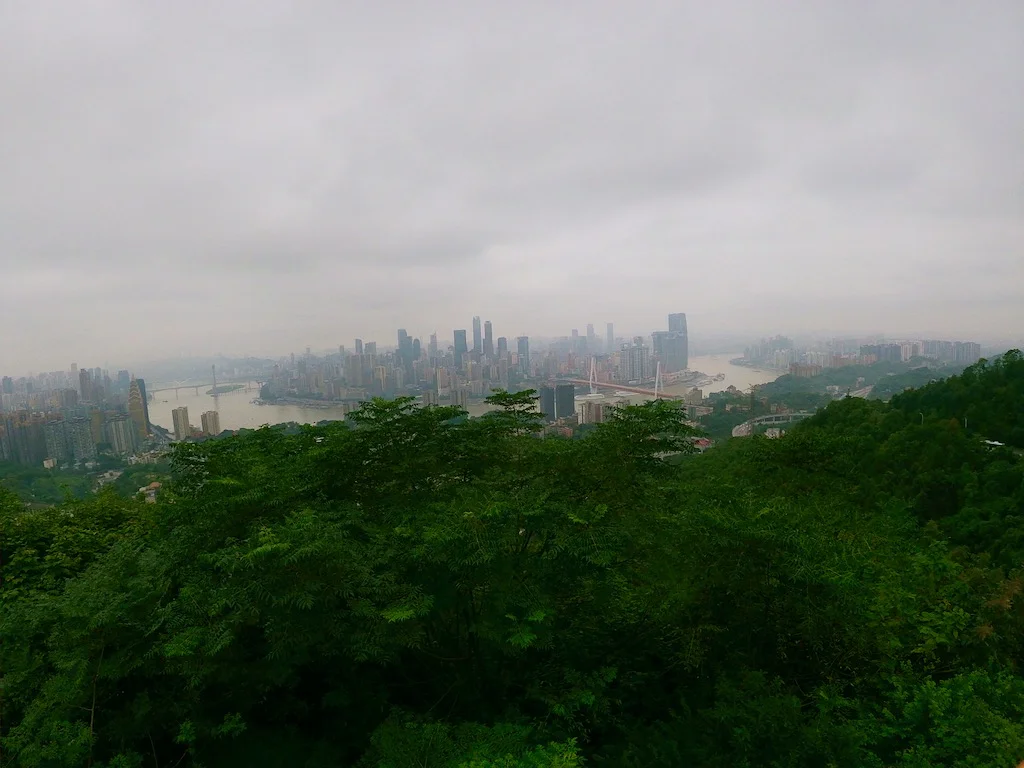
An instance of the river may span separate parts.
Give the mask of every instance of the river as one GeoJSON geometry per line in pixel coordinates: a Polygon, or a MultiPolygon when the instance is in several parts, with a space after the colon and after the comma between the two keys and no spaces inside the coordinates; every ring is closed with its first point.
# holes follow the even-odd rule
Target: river
{"type": "MultiPolygon", "coordinates": [[[[780,376],[780,372],[734,365],[730,364],[729,360],[743,357],[741,352],[691,357],[689,361],[689,369],[713,376],[721,373],[726,377],[720,381],[716,381],[700,388],[704,395],[725,390],[731,385],[742,391],[748,391],[751,386],[772,382],[780,376]]],[[[665,393],[676,394],[683,394],[691,387],[687,385],[665,387],[665,393]]]]}
{"type": "MultiPolygon", "coordinates": [[[[197,395],[195,389],[181,388],[176,395],[173,390],[157,391],[149,404],[150,418],[155,424],[173,430],[171,411],[182,406],[188,407],[190,422],[198,428],[202,412],[210,410],[219,410],[221,429],[257,428],[265,424],[277,424],[287,422],[314,423],[319,421],[344,418],[339,407],[313,408],[290,404],[276,405],[256,405],[250,401],[259,395],[257,391],[243,389],[219,395],[216,407],[213,396],[204,394],[208,387],[200,387],[197,395]]],[[[732,365],[728,361],[743,354],[737,353],[699,356],[690,359],[690,368],[712,376],[720,373],[725,375],[724,379],[701,388],[704,394],[723,390],[732,385],[745,392],[750,386],[774,381],[778,376],[777,372],[732,365]]],[[[472,403],[468,409],[471,416],[478,416],[490,409],[485,403],[472,403]]],[[[667,394],[681,394],[690,388],[686,385],[664,388],[667,394]]]]}

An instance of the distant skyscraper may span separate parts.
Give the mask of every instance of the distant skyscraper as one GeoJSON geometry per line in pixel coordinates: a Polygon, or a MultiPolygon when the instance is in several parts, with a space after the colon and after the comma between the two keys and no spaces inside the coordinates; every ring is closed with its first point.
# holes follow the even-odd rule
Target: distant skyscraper
{"type": "Polygon", "coordinates": [[[176,440],[183,440],[191,436],[191,427],[189,421],[188,408],[183,406],[172,410],[172,418],[174,435],[176,440]]]}
{"type": "Polygon", "coordinates": [[[356,338],[354,344],[355,354],[359,355],[363,354],[364,350],[364,345],[362,339],[356,338]]]}
{"type": "Polygon", "coordinates": [[[454,337],[454,360],[456,367],[461,367],[463,363],[464,357],[467,352],[467,333],[465,329],[457,329],[453,331],[454,337]]]}
{"type": "Polygon", "coordinates": [[[127,394],[130,386],[131,377],[128,370],[119,370],[118,375],[118,388],[121,393],[127,394]]]}
{"type": "Polygon", "coordinates": [[[91,375],[89,369],[81,369],[79,372],[79,389],[82,401],[88,402],[92,402],[92,396],[91,375]]]}
{"type": "Polygon", "coordinates": [[[517,337],[517,352],[520,370],[524,376],[529,376],[530,372],[529,345],[529,338],[526,336],[517,337]]]}
{"type": "Polygon", "coordinates": [[[614,327],[613,323],[609,322],[606,328],[606,351],[609,355],[614,351],[615,347],[614,327]]]}
{"type": "Polygon", "coordinates": [[[669,332],[676,334],[681,338],[676,340],[675,349],[675,353],[678,366],[677,370],[681,370],[688,367],[688,337],[686,313],[674,313],[668,315],[669,332]]]}
{"type": "Polygon", "coordinates": [[[376,355],[377,351],[377,346],[375,341],[365,342],[364,346],[365,354],[370,355],[376,355]]]}
{"type": "Polygon", "coordinates": [[[483,355],[489,358],[494,358],[494,347],[492,331],[492,324],[489,320],[484,322],[483,355]]]}
{"type": "Polygon", "coordinates": [[[508,354],[508,342],[507,337],[502,336],[497,338],[497,355],[501,357],[508,354]]]}
{"type": "Polygon", "coordinates": [[[428,359],[435,360],[438,356],[438,345],[437,336],[436,332],[430,335],[428,347],[428,359]]]}
{"type": "Polygon", "coordinates": [[[555,388],[555,401],[557,417],[559,419],[569,418],[575,414],[575,387],[571,384],[558,384],[555,388]]]}
{"type": "Polygon", "coordinates": [[[482,354],[483,350],[482,342],[481,323],[481,318],[478,316],[474,316],[472,320],[473,347],[473,351],[478,355],[482,354]]]}
{"type": "Polygon", "coordinates": [[[151,424],[148,406],[148,398],[145,380],[141,378],[137,378],[136,380],[142,400],[144,417],[145,434],[148,435],[151,433],[151,424]]]}
{"type": "Polygon", "coordinates": [[[218,411],[206,411],[201,416],[201,422],[202,430],[206,435],[213,436],[219,435],[221,431],[218,411]]]}
{"type": "Polygon", "coordinates": [[[398,353],[406,378],[412,379],[412,367],[414,359],[412,339],[408,334],[405,329],[398,329],[398,353]]]}
{"type": "Polygon", "coordinates": [[[555,389],[549,386],[542,386],[539,391],[539,409],[545,421],[551,422],[556,419],[555,389]]]}
{"type": "Polygon", "coordinates": [[[654,356],[661,362],[662,372],[667,373],[685,370],[688,366],[688,359],[687,340],[685,335],[670,331],[654,331],[652,335],[654,356]]]}
{"type": "Polygon", "coordinates": [[[146,406],[141,391],[138,379],[134,379],[130,382],[128,398],[128,407],[129,415],[134,423],[136,428],[137,436],[140,440],[145,438],[148,434],[148,421],[146,418],[146,406]]]}
{"type": "Polygon", "coordinates": [[[592,354],[597,349],[595,328],[592,323],[588,323],[586,327],[588,352],[589,350],[592,354]]]}

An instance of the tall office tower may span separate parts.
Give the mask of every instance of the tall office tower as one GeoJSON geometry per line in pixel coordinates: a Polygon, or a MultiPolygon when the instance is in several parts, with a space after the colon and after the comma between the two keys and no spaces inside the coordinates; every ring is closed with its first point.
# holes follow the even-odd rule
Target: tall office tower
{"type": "Polygon", "coordinates": [[[172,414],[173,430],[175,439],[179,441],[191,437],[191,427],[189,421],[188,408],[183,406],[172,410],[172,414]]]}
{"type": "Polygon", "coordinates": [[[81,396],[81,400],[87,402],[91,402],[92,395],[91,376],[89,369],[81,369],[79,372],[79,391],[81,396]]]}
{"type": "Polygon", "coordinates": [[[419,338],[414,338],[412,342],[412,357],[413,361],[421,360],[422,352],[421,342],[419,338]]]}
{"type": "Polygon", "coordinates": [[[124,455],[133,453],[137,444],[137,430],[135,424],[129,417],[122,415],[117,415],[108,420],[106,427],[107,438],[116,454],[124,455]]]}
{"type": "Polygon", "coordinates": [[[508,342],[507,337],[497,337],[497,356],[501,357],[508,354],[508,342]]]}
{"type": "Polygon", "coordinates": [[[13,379],[9,376],[4,376],[0,382],[0,390],[4,394],[13,394],[14,390],[14,386],[13,379]]]}
{"type": "Polygon", "coordinates": [[[359,355],[363,354],[364,348],[362,339],[356,338],[354,344],[355,354],[359,355]]]}
{"type": "Polygon", "coordinates": [[[654,356],[662,363],[662,372],[667,373],[685,370],[688,366],[688,353],[686,336],[672,331],[654,331],[652,335],[654,356]]]}
{"type": "Polygon", "coordinates": [[[401,362],[401,366],[405,372],[407,378],[411,378],[412,372],[412,366],[414,358],[412,340],[405,329],[398,329],[398,356],[401,362]]]}
{"type": "Polygon", "coordinates": [[[201,421],[202,431],[209,436],[215,436],[221,433],[219,414],[216,410],[204,412],[201,416],[201,421]]]}
{"type": "Polygon", "coordinates": [[[530,375],[529,340],[528,336],[522,336],[517,338],[517,351],[519,366],[522,375],[526,376],[530,375]]]}
{"type": "Polygon", "coordinates": [[[677,341],[677,357],[681,364],[679,371],[688,367],[688,337],[686,313],[676,313],[668,315],[669,332],[677,334],[682,338],[677,341]]]}
{"type": "Polygon", "coordinates": [[[609,322],[606,328],[606,353],[610,354],[614,351],[615,347],[614,327],[613,323],[609,322]]]}
{"type": "Polygon", "coordinates": [[[428,359],[432,361],[438,357],[438,344],[436,332],[430,334],[428,346],[428,359]]]}
{"type": "Polygon", "coordinates": [[[145,380],[141,378],[136,379],[142,401],[144,417],[145,433],[148,436],[151,432],[151,423],[148,405],[148,398],[145,380]]]}
{"type": "Polygon", "coordinates": [[[69,420],[67,424],[68,441],[73,457],[77,461],[88,460],[96,457],[96,448],[89,420],[83,417],[76,417],[69,420]]]}
{"type": "Polygon", "coordinates": [[[494,358],[494,345],[492,331],[492,323],[488,320],[484,324],[483,353],[486,358],[494,358]]]}
{"type": "Polygon", "coordinates": [[[454,360],[456,368],[462,366],[464,357],[467,352],[467,333],[465,329],[457,329],[453,331],[454,337],[454,360]]]}
{"type": "Polygon", "coordinates": [[[370,355],[376,355],[377,351],[377,346],[375,341],[369,341],[371,342],[366,342],[364,346],[365,354],[370,355]]]}
{"type": "Polygon", "coordinates": [[[127,394],[130,386],[131,377],[129,371],[121,369],[118,373],[118,390],[123,394],[127,394]]]}
{"type": "Polygon", "coordinates": [[[592,353],[596,351],[597,347],[595,328],[592,323],[588,323],[586,327],[587,343],[588,351],[592,353]]]}
{"type": "Polygon", "coordinates": [[[563,419],[572,417],[575,413],[575,387],[571,384],[558,384],[555,388],[555,400],[557,419],[563,419]]]}
{"type": "Polygon", "coordinates": [[[146,410],[143,398],[139,384],[139,380],[133,379],[130,383],[128,399],[128,409],[129,415],[135,424],[138,438],[143,440],[148,434],[148,422],[146,418],[146,410]]]}
{"type": "Polygon", "coordinates": [[[473,351],[478,355],[482,354],[483,350],[482,343],[481,324],[481,320],[479,316],[474,316],[472,320],[473,347],[473,351]]]}
{"type": "Polygon", "coordinates": [[[551,422],[556,419],[555,389],[549,386],[542,386],[539,391],[539,409],[544,421],[551,422]]]}

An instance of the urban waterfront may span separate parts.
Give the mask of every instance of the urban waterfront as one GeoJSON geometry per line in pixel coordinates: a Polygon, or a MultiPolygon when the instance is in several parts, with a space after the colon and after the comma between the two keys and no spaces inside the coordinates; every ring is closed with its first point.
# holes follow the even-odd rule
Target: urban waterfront
{"type": "MultiPolygon", "coordinates": [[[[218,395],[216,408],[219,412],[221,428],[233,430],[287,422],[309,423],[343,418],[343,410],[336,406],[316,408],[294,404],[258,405],[251,402],[259,393],[253,389],[243,389],[218,395]]],[[[701,388],[704,394],[724,390],[731,385],[745,392],[753,385],[771,382],[779,376],[778,372],[733,365],[729,361],[743,354],[738,352],[694,357],[690,361],[690,368],[712,376],[723,373],[725,378],[701,388]]],[[[177,394],[172,390],[157,391],[149,406],[151,421],[168,429],[173,429],[171,412],[175,408],[184,406],[188,408],[191,423],[198,425],[202,412],[215,409],[214,396],[205,394],[208,387],[200,387],[197,395],[195,389],[182,387],[177,394]]],[[[471,403],[467,409],[470,415],[478,416],[490,409],[485,403],[471,403]]],[[[681,394],[690,388],[686,385],[664,388],[668,394],[681,394]]]]}

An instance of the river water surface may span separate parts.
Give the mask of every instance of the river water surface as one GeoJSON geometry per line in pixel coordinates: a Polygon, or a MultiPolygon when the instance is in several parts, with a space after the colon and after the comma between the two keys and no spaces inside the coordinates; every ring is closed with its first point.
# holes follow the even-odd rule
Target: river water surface
{"type": "MultiPolygon", "coordinates": [[[[200,387],[197,395],[195,389],[182,388],[176,393],[172,390],[156,391],[149,405],[151,421],[170,430],[173,426],[171,413],[174,408],[184,406],[188,408],[190,423],[199,427],[201,414],[206,410],[219,410],[221,429],[257,428],[265,424],[277,424],[287,422],[314,423],[319,421],[344,418],[342,409],[337,407],[313,408],[290,404],[274,405],[256,405],[251,402],[259,393],[253,389],[243,389],[219,395],[215,406],[213,396],[204,394],[207,387],[200,387]]],[[[690,359],[690,368],[712,376],[721,373],[725,375],[725,379],[700,388],[706,394],[723,390],[732,385],[744,391],[753,385],[775,381],[779,373],[733,365],[728,360],[741,356],[742,352],[694,357],[690,359]]],[[[470,415],[478,416],[490,409],[485,403],[473,403],[468,408],[470,415]]],[[[665,387],[666,393],[682,394],[689,386],[665,387]]]]}

